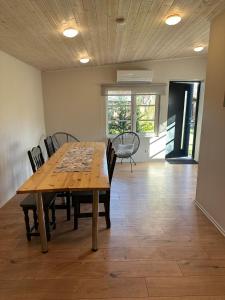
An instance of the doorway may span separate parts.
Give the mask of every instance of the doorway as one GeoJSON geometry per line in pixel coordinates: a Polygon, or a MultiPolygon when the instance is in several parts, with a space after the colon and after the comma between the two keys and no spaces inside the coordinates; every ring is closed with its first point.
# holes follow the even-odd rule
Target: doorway
{"type": "Polygon", "coordinates": [[[193,82],[195,81],[171,81],[169,87],[169,101],[168,105],[167,128],[166,160],[171,161],[185,163],[195,163],[194,159],[195,149],[196,134],[197,124],[198,110],[200,91],[200,87],[201,83],[199,81],[193,82]]]}

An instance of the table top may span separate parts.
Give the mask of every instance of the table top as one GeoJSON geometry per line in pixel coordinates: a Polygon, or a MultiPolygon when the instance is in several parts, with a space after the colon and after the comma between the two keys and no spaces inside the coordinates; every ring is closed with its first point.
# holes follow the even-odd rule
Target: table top
{"type": "Polygon", "coordinates": [[[107,163],[105,151],[105,144],[101,142],[80,142],[78,143],[66,143],[40,168],[17,190],[17,193],[44,192],[71,191],[105,190],[110,189],[108,177],[107,163]],[[75,146],[86,147],[90,147],[94,149],[91,167],[91,171],[73,172],[55,172],[55,168],[60,162],[66,153],[75,146]]]}

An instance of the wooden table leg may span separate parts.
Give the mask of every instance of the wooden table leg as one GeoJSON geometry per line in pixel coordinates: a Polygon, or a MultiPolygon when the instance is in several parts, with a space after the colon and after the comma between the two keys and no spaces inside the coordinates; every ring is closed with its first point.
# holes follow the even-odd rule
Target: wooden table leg
{"type": "Polygon", "coordinates": [[[93,202],[92,211],[93,215],[92,220],[92,249],[93,251],[97,251],[98,249],[98,223],[99,207],[99,191],[93,191],[93,202]]]}
{"type": "Polygon", "coordinates": [[[46,235],[45,220],[44,212],[43,208],[43,204],[42,193],[37,193],[35,194],[36,198],[36,202],[38,211],[38,220],[39,226],[38,224],[40,234],[41,244],[41,248],[43,253],[47,253],[48,251],[47,239],[46,235]]]}

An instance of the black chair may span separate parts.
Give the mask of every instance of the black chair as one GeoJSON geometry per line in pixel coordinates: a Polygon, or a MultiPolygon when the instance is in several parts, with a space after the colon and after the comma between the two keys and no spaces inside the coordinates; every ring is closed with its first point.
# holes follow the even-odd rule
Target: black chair
{"type": "Polygon", "coordinates": [[[112,149],[112,144],[111,139],[108,139],[106,151],[106,154],[108,169],[109,167],[111,156],[112,151],[113,147],[112,149]]]}
{"type": "Polygon", "coordinates": [[[57,132],[52,135],[52,139],[54,146],[56,150],[60,148],[64,143],[71,142],[79,142],[79,139],[68,133],[64,132],[57,132]]]}
{"type": "MultiPolygon", "coordinates": [[[[75,192],[77,193],[72,193],[72,198],[74,209],[74,229],[78,229],[78,218],[92,217],[92,213],[90,212],[82,212],[80,211],[80,207],[82,203],[87,203],[92,204],[93,200],[93,196],[91,192],[75,192]]],[[[110,190],[106,190],[108,191],[101,191],[99,194],[99,202],[104,204],[104,207],[105,211],[101,212],[99,212],[99,216],[104,216],[106,221],[106,224],[107,228],[111,228],[110,213],[110,190]]],[[[112,179],[114,170],[117,156],[116,155],[114,150],[112,150],[111,155],[108,172],[109,172],[109,180],[111,186],[112,179]]]]}
{"type": "MultiPolygon", "coordinates": [[[[40,168],[44,163],[44,159],[40,146],[36,146],[38,147],[34,147],[31,151],[28,151],[28,154],[32,168],[33,172],[35,173],[39,167],[40,168]]],[[[55,209],[66,209],[67,213],[67,220],[70,220],[71,214],[71,196],[69,192],[57,192],[56,195],[57,198],[63,198],[63,199],[62,203],[58,204],[59,203],[55,203],[55,209]],[[63,200],[66,199],[65,201],[63,200]]],[[[48,155],[50,155],[54,154],[55,150],[51,137],[47,137],[45,140],[45,144],[48,155]]]]}
{"type": "MultiPolygon", "coordinates": [[[[31,236],[35,236],[40,235],[38,231],[38,230],[37,207],[35,198],[33,194],[29,194],[22,202],[21,200],[20,206],[22,207],[24,214],[26,230],[27,240],[29,241],[31,240],[31,236]],[[30,224],[29,215],[29,211],[33,211],[33,220],[34,222],[32,226],[30,224]]],[[[50,227],[52,226],[54,230],[56,226],[55,209],[54,203],[55,201],[55,193],[43,193],[43,203],[45,215],[45,223],[47,239],[50,240],[50,227]],[[52,212],[52,220],[50,223],[49,218],[49,208],[52,212]]],[[[33,172],[34,172],[44,164],[44,159],[41,150],[40,146],[36,146],[38,147],[34,147],[31,151],[28,151],[28,154],[33,172]]]]}
{"type": "MultiPolygon", "coordinates": [[[[25,199],[21,201],[20,206],[22,207],[24,214],[25,223],[27,240],[31,242],[31,236],[39,236],[40,234],[38,231],[38,221],[37,208],[35,198],[33,194],[29,194],[25,199]],[[31,210],[33,214],[33,225],[30,225],[30,222],[29,213],[31,210]]],[[[53,194],[51,193],[46,193],[44,194],[43,195],[43,204],[45,219],[45,223],[47,240],[49,241],[51,237],[50,232],[50,228],[55,229],[56,227],[55,209],[54,202],[55,198],[53,194]],[[49,210],[51,210],[51,212],[52,218],[50,222],[49,218],[49,210]]]]}
{"type": "Polygon", "coordinates": [[[51,136],[49,136],[45,138],[44,141],[44,142],[49,159],[55,152],[56,151],[54,145],[53,141],[51,136]]]}
{"type": "Polygon", "coordinates": [[[35,173],[44,163],[45,162],[44,159],[40,146],[35,146],[37,147],[33,147],[31,151],[30,149],[28,152],[28,155],[31,165],[33,173],[35,173]]]}

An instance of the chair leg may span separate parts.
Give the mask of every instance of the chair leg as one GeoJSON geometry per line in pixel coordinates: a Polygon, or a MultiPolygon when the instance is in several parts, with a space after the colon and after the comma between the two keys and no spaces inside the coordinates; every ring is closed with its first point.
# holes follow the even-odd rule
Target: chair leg
{"type": "Polygon", "coordinates": [[[55,205],[53,204],[51,208],[52,220],[53,229],[56,229],[56,220],[55,209],[55,205]]]}
{"type": "Polygon", "coordinates": [[[68,222],[69,221],[71,217],[71,206],[70,195],[66,197],[66,203],[67,217],[68,222]]]}
{"type": "Polygon", "coordinates": [[[80,210],[81,206],[80,202],[78,202],[77,209],[78,217],[81,211],[80,210]]]}
{"type": "Polygon", "coordinates": [[[110,212],[110,194],[109,194],[105,202],[104,201],[105,215],[106,225],[107,229],[111,228],[110,212]]]}
{"type": "Polygon", "coordinates": [[[74,202],[74,230],[77,230],[78,228],[78,217],[80,204],[79,201],[75,199],[74,202]]]}
{"type": "Polygon", "coordinates": [[[107,229],[111,228],[110,214],[109,207],[109,203],[104,203],[105,211],[105,215],[106,225],[107,229]]]}
{"type": "Polygon", "coordinates": [[[49,210],[47,207],[45,210],[45,219],[46,233],[47,239],[49,242],[51,238],[50,231],[49,216],[49,210]]]}
{"type": "Polygon", "coordinates": [[[35,209],[37,208],[33,209],[33,213],[34,225],[35,230],[38,231],[38,222],[37,209],[35,209]]]}
{"type": "Polygon", "coordinates": [[[29,221],[29,214],[27,209],[22,210],[24,211],[24,217],[25,221],[26,231],[27,240],[30,241],[31,241],[31,233],[29,221]]]}
{"type": "Polygon", "coordinates": [[[130,157],[134,164],[135,166],[136,164],[136,163],[132,156],[130,157]]]}
{"type": "Polygon", "coordinates": [[[130,160],[131,170],[131,174],[133,172],[132,165],[132,161],[130,156],[130,160]]]}

